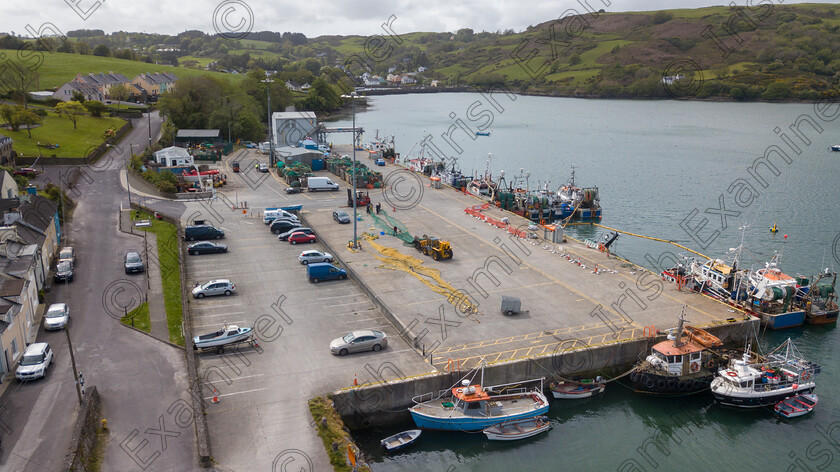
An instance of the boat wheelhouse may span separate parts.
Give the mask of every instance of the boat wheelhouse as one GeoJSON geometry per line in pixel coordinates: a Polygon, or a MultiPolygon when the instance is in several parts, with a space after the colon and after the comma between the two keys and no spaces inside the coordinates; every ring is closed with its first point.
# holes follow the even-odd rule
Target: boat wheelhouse
{"type": "Polygon", "coordinates": [[[806,315],[805,322],[809,324],[832,324],[837,322],[840,311],[836,302],[837,298],[835,290],[837,273],[827,269],[816,278],[811,284],[807,294],[802,301],[802,305],[805,310],[806,315]]]}
{"type": "Polygon", "coordinates": [[[734,287],[734,279],[736,267],[728,265],[722,259],[710,259],[703,263],[696,261],[692,262],[690,268],[690,274],[694,279],[698,291],[705,293],[716,298],[724,300],[728,299],[731,295],[734,287]]]}

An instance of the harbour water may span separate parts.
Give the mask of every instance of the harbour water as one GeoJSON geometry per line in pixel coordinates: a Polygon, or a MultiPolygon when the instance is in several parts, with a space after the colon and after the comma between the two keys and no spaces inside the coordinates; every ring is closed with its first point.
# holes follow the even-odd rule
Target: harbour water
{"type": "MultiPolygon", "coordinates": [[[[517,96],[512,98],[498,92],[490,98],[476,93],[384,96],[370,99],[371,108],[356,115],[357,125],[366,128],[365,141],[372,139],[375,131],[395,136],[398,153],[417,155],[424,135],[447,157],[455,156],[464,174],[483,173],[489,152],[494,179],[504,168],[508,182],[521,168],[531,172],[527,183],[533,189],[549,180],[552,191],[568,179],[570,166],[575,163],[577,184],[599,186],[604,225],[677,242],[712,257],[721,257],[743,238],[742,267],[760,267],[776,252],[782,252],[781,267],[788,274],[810,275],[828,266],[840,270],[840,191],[840,153],[832,153],[827,146],[840,142],[836,107],[820,108],[810,104],[723,103],[708,102],[589,100],[517,96]],[[460,130],[459,124],[470,131],[489,130],[492,135],[476,137],[460,130]],[[755,161],[768,154],[770,166],[755,161]],[[780,230],[774,235],[768,230],[775,222],[780,230]],[[441,137],[452,127],[451,140],[441,137]]],[[[760,343],[765,352],[791,336],[805,357],[824,366],[816,387],[821,402],[810,416],[780,422],[769,410],[743,411],[717,407],[709,394],[664,399],[641,396],[613,382],[600,397],[574,402],[553,401],[549,414],[555,426],[548,434],[513,444],[491,443],[479,434],[427,432],[416,447],[395,456],[382,456],[377,440],[410,425],[358,435],[361,447],[374,459],[374,471],[428,470],[457,471],[560,470],[571,467],[586,470],[738,470],[746,467],[767,470],[840,470],[840,401],[834,397],[840,385],[837,332],[835,328],[807,326],[779,332],[762,332],[760,343]]],[[[670,263],[672,256],[685,251],[667,244],[623,236],[612,247],[623,257],[651,268],[670,263]]],[[[574,237],[598,237],[604,229],[580,225],[569,230],[574,237]]],[[[350,126],[350,119],[330,125],[350,126]]]]}

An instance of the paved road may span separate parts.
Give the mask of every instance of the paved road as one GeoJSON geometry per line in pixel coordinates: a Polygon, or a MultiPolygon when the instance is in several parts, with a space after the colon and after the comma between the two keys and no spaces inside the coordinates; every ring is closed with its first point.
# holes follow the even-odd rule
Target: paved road
{"type": "MultiPolygon", "coordinates": [[[[127,205],[127,195],[120,185],[119,174],[125,155],[115,148],[92,167],[78,169],[83,173],[76,187],[68,193],[79,202],[62,242],[76,247],[78,264],[75,280],[70,285],[53,287],[46,302],[67,302],[71,309],[70,330],[78,367],[84,374],[87,386],[96,385],[103,397],[104,417],[108,419],[110,431],[102,470],[184,471],[198,467],[193,424],[182,428],[176,424],[172,413],[184,413],[178,420],[187,421],[188,414],[177,407],[179,399],[189,399],[184,352],[122,326],[108,313],[118,311],[118,307],[144,295],[146,284],[142,276],[126,276],[121,265],[123,252],[142,247],[142,239],[117,231],[118,208],[127,205]]],[[[0,419],[12,431],[0,430],[3,440],[0,468],[5,471],[60,471],[69,443],[70,433],[77,415],[78,404],[65,333],[41,333],[38,340],[49,342],[56,352],[56,360],[46,380],[14,385],[0,401],[0,419]]],[[[141,148],[148,143],[148,122],[146,118],[135,120],[135,128],[120,144],[126,150],[132,142],[141,148]]],[[[38,181],[58,181],[57,168],[50,168],[38,181]]],[[[156,136],[161,125],[154,114],[151,133],[156,136]]],[[[64,168],[65,173],[79,170],[64,168]]]]}

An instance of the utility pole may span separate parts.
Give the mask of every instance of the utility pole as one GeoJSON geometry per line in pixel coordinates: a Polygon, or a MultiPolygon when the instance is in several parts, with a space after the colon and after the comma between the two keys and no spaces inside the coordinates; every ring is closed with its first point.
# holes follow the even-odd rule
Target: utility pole
{"type": "Polygon", "coordinates": [[[270,95],[270,84],[275,81],[267,77],[266,79],[260,82],[266,83],[267,97],[267,118],[269,137],[269,166],[272,167],[275,165],[273,151],[274,151],[273,140],[273,135],[271,114],[270,95]]]}
{"type": "Polygon", "coordinates": [[[356,123],[355,119],[356,113],[356,93],[352,91],[351,95],[353,114],[352,150],[353,159],[352,164],[353,206],[353,245],[354,249],[358,249],[357,224],[357,193],[356,186],[357,176],[355,172],[356,168],[356,123]]]}
{"type": "Polygon", "coordinates": [[[65,327],[65,333],[67,338],[68,346],[70,353],[71,361],[74,377],[76,384],[76,386],[80,407],[83,403],[83,399],[82,395],[81,386],[78,380],[80,375],[77,370],[70,334],[69,323],[65,327]]]}
{"type": "Polygon", "coordinates": [[[125,164],[126,170],[126,181],[127,189],[129,204],[129,214],[131,211],[131,195],[130,191],[129,172],[129,165],[134,156],[133,149],[133,141],[130,145],[130,156],[127,163],[125,164]]]}
{"type": "MultiPolygon", "coordinates": [[[[149,137],[148,138],[149,143],[148,146],[151,151],[152,145],[152,138],[151,117],[151,109],[150,105],[147,104],[148,124],[149,137]]],[[[173,144],[174,146],[174,142],[173,140],[173,144]]]]}

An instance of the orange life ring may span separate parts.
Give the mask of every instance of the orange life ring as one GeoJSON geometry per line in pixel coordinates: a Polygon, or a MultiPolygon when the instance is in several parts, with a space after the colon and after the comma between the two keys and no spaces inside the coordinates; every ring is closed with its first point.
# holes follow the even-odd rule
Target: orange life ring
{"type": "Polygon", "coordinates": [[[697,373],[700,369],[700,362],[694,362],[690,364],[691,373],[692,372],[697,373]]]}
{"type": "Polygon", "coordinates": [[[806,371],[801,374],[801,379],[804,380],[808,380],[810,377],[810,371],[806,371]]]}
{"type": "Polygon", "coordinates": [[[737,377],[738,374],[737,373],[733,371],[729,371],[728,373],[727,371],[727,375],[731,376],[732,377],[737,377]]]}
{"type": "Polygon", "coordinates": [[[710,360],[706,363],[706,367],[710,369],[714,367],[714,361],[712,359],[708,359],[710,360]]]}

